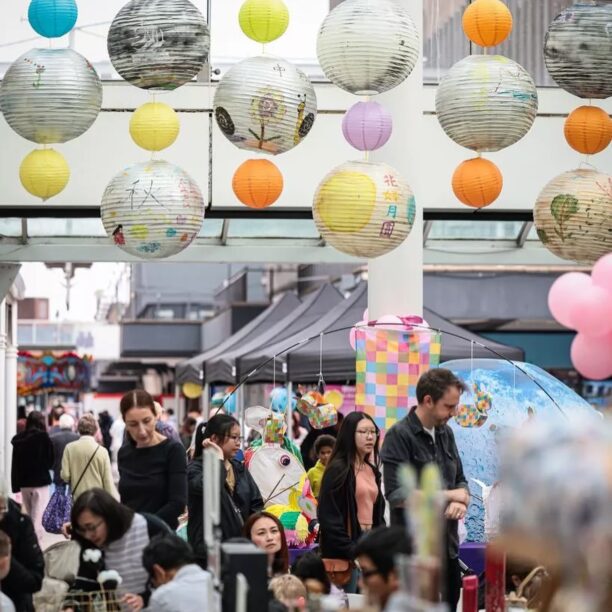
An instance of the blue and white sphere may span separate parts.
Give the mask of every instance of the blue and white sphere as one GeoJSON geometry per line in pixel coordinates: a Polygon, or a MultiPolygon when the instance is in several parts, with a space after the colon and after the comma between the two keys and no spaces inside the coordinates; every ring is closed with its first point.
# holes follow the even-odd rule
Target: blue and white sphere
{"type": "Polygon", "coordinates": [[[48,38],[57,38],[65,35],[73,28],[76,23],[78,15],[78,8],[75,0],[32,0],[29,6],[28,13],[28,19],[30,24],[35,31],[42,36],[48,38]]]}

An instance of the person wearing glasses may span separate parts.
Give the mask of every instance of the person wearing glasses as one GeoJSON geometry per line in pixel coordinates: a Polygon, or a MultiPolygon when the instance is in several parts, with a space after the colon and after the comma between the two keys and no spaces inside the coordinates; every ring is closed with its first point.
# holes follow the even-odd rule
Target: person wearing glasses
{"type": "Polygon", "coordinates": [[[384,524],[385,501],[381,491],[381,477],[378,452],[380,432],[372,418],[363,412],[354,412],[345,417],[339,432],[333,452],[323,476],[318,501],[318,517],[320,525],[320,550],[328,571],[332,566],[345,574],[343,584],[337,580],[341,576],[331,572],[329,578],[348,593],[356,593],[358,572],[354,564],[356,543],[362,535],[372,529],[384,524]],[[349,582],[345,582],[347,565],[353,568],[349,582]]]}

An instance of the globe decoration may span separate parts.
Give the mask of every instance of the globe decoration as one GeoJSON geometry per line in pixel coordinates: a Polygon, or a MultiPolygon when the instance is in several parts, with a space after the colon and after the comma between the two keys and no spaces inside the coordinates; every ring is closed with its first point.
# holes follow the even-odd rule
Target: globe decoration
{"type": "Polygon", "coordinates": [[[474,0],[464,11],[462,22],[464,33],[473,43],[483,47],[489,47],[499,45],[510,35],[513,25],[512,13],[501,0],[474,0]]]}
{"type": "Polygon", "coordinates": [[[536,86],[528,72],[517,63],[503,56],[467,56],[455,64],[441,82],[436,95],[436,109],[438,119],[447,136],[461,146],[480,152],[495,152],[518,142],[530,129],[537,115],[538,101],[536,86]]]}
{"type": "Polygon", "coordinates": [[[592,264],[599,258],[612,250],[612,176],[590,169],[577,169],[562,174],[552,180],[541,192],[534,207],[534,220],[539,238],[546,248],[561,258],[584,264],[592,264]]]}
{"type": "Polygon", "coordinates": [[[382,162],[349,161],[335,168],[321,182],[314,197],[313,216],[318,229],[325,240],[335,248],[350,255],[365,258],[375,258],[389,252],[398,246],[409,234],[415,219],[416,205],[412,190],[395,169],[382,162]]]}
{"type": "Polygon", "coordinates": [[[102,102],[102,89],[100,80],[94,68],[83,56],[68,48],[60,49],[32,49],[21,56],[11,65],[5,75],[0,92],[0,107],[10,127],[22,137],[39,144],[63,143],[78,137],[92,125],[99,113],[102,102]]]}
{"type": "Polygon", "coordinates": [[[340,88],[357,95],[375,95],[389,90],[399,85],[410,75],[416,63],[420,48],[419,34],[415,25],[407,11],[394,0],[345,0],[330,12],[322,23],[317,40],[317,55],[321,66],[327,78],[340,88]]]}
{"type": "Polygon", "coordinates": [[[42,36],[48,38],[55,38],[60,37],[68,33],[74,26],[77,20],[78,14],[78,9],[75,0],[31,0],[28,10],[28,20],[33,29],[42,36]]]}
{"type": "Polygon", "coordinates": [[[36,149],[29,153],[21,163],[19,173],[21,182],[24,188],[31,194],[44,200],[54,196],[61,192],[67,184],[70,176],[70,169],[64,157],[58,152],[53,149],[36,149]]]}
{"type": "Polygon", "coordinates": [[[511,362],[495,359],[464,359],[445,362],[439,366],[452,370],[466,385],[469,391],[461,397],[459,414],[449,422],[454,434],[470,489],[473,493],[466,521],[469,542],[485,542],[488,535],[485,531],[485,515],[482,501],[483,493],[478,481],[489,489],[498,481],[498,441],[512,431],[529,428],[533,422],[565,422],[569,415],[584,421],[600,421],[599,414],[583,399],[557,379],[538,367],[528,363],[516,362],[517,370],[511,362]],[[486,419],[464,419],[462,413],[473,411],[486,413],[486,419]],[[478,405],[483,396],[489,396],[487,410],[479,410],[478,405]],[[475,393],[474,384],[479,389],[475,393]]]}
{"type": "Polygon", "coordinates": [[[612,4],[604,0],[597,0],[590,3],[579,2],[562,11],[551,23],[545,38],[544,49],[545,63],[550,74],[557,84],[567,91],[581,98],[605,99],[612,95],[612,38],[610,34],[610,25],[612,21],[612,4]]]}
{"type": "Polygon", "coordinates": [[[265,208],[274,203],[281,195],[284,183],[282,174],[275,164],[265,159],[252,159],[245,162],[237,169],[233,177],[232,184],[233,191],[238,199],[247,206],[258,209],[265,208]]]}
{"type": "Polygon", "coordinates": [[[239,14],[239,23],[242,30],[245,35],[255,41],[263,44],[271,42],[282,36],[285,32],[289,23],[289,12],[287,7],[283,0],[246,0],[241,6],[239,14]]]}
{"type": "Polygon", "coordinates": [[[350,145],[361,151],[373,151],[383,146],[390,138],[392,131],[392,116],[386,108],[377,102],[373,101],[355,103],[345,114],[342,124],[342,130],[345,138],[350,145]]]}
{"type": "Polygon", "coordinates": [[[242,149],[272,154],[284,153],[299,144],[309,133],[314,123],[317,111],[317,102],[314,89],[309,79],[302,71],[283,59],[270,56],[259,56],[246,59],[231,68],[223,77],[218,85],[214,100],[214,110],[217,123],[222,132],[233,144],[242,149]]]}
{"type": "Polygon", "coordinates": [[[464,204],[476,208],[482,208],[494,202],[500,195],[503,185],[503,177],[497,166],[492,162],[486,159],[478,157],[462,162],[456,170],[452,179],[452,188],[457,198],[464,204]]]}
{"type": "Polygon", "coordinates": [[[590,155],[598,153],[606,149],[612,140],[612,121],[608,113],[598,107],[585,105],[578,108],[571,112],[565,122],[564,129],[564,134],[567,142],[573,149],[583,154],[590,155]]]}
{"type": "Polygon", "coordinates": [[[172,107],[166,104],[157,102],[149,102],[140,106],[131,117],[129,129],[131,137],[137,145],[146,150],[153,151],[160,151],[174,143],[178,135],[180,127],[177,114],[172,107]]]}
{"type": "Polygon", "coordinates": [[[101,211],[102,222],[108,235],[118,247],[130,254],[149,259],[164,258],[178,253],[186,248],[198,234],[204,218],[204,201],[197,183],[182,169],[165,161],[155,160],[130,166],[115,176],[107,186],[102,198],[101,211]]]}
{"type": "Polygon", "coordinates": [[[158,90],[173,90],[194,78],[208,60],[210,45],[210,37],[208,27],[202,13],[188,0],[131,0],[116,15],[109,29],[107,47],[112,64],[123,79],[140,88],[158,90]]]}

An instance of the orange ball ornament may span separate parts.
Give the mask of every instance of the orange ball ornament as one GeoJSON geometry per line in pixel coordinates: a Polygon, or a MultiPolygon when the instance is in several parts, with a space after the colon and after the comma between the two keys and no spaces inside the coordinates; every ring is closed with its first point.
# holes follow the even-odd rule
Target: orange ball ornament
{"type": "Polygon", "coordinates": [[[465,35],[474,43],[483,47],[489,47],[499,45],[510,35],[513,25],[512,15],[506,4],[500,0],[475,0],[464,11],[462,22],[465,35]]]}
{"type": "Polygon", "coordinates": [[[602,151],[609,145],[612,140],[612,121],[610,117],[604,110],[599,107],[593,106],[580,106],[571,113],[566,120],[564,127],[564,131],[565,137],[569,145],[575,150],[581,153],[590,155],[598,153],[602,151]]]}
{"type": "Polygon", "coordinates": [[[452,180],[452,187],[456,196],[462,203],[475,208],[482,208],[494,202],[500,195],[503,185],[503,177],[497,166],[492,162],[486,159],[478,157],[462,162],[455,171],[452,180]]]}
{"type": "Polygon", "coordinates": [[[233,176],[232,185],[236,197],[246,206],[259,209],[268,207],[278,199],[282,192],[284,183],[282,174],[275,164],[265,159],[252,159],[247,161],[240,165],[233,176]]]}

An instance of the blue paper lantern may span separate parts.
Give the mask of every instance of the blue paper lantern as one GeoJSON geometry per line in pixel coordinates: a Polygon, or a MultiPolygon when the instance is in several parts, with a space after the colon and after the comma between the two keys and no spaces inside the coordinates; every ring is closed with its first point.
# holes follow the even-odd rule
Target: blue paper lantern
{"type": "Polygon", "coordinates": [[[49,38],[58,38],[68,33],[74,26],[77,20],[78,10],[75,0],[32,0],[28,10],[28,19],[30,24],[35,31],[42,36],[49,38]]]}

